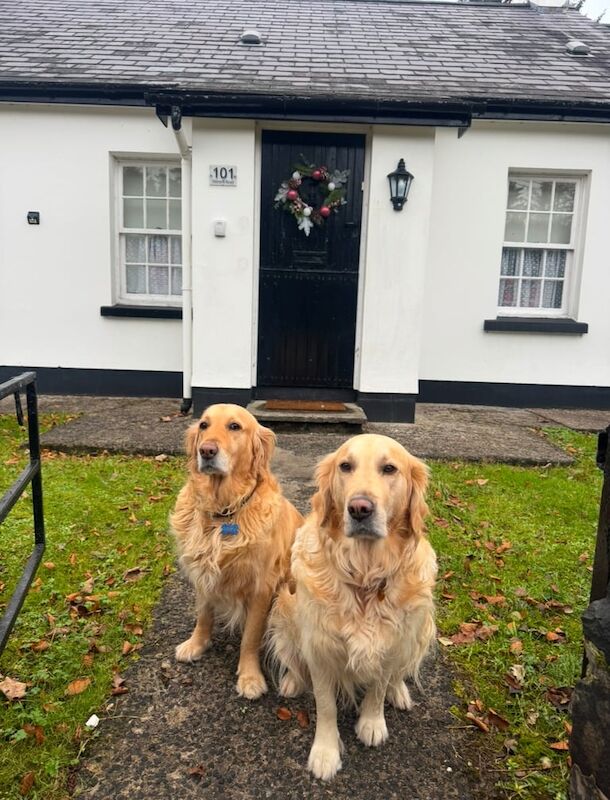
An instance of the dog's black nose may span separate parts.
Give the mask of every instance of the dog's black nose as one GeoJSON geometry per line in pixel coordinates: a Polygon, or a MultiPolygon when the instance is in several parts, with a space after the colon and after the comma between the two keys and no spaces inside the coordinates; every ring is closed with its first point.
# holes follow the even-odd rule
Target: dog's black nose
{"type": "Polygon", "coordinates": [[[218,451],[218,446],[213,442],[205,442],[200,445],[199,450],[200,455],[205,459],[209,460],[213,458],[217,455],[218,451]]]}
{"type": "Polygon", "coordinates": [[[348,504],[348,513],[354,520],[361,521],[371,516],[375,510],[375,506],[373,502],[367,498],[362,496],[356,496],[351,499],[348,504]]]}

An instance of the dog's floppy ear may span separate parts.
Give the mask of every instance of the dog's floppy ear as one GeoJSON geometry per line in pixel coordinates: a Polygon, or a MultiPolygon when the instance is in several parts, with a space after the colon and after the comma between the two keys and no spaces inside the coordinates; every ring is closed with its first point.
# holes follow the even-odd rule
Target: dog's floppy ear
{"type": "Polygon", "coordinates": [[[184,438],[185,450],[189,461],[189,465],[194,464],[196,459],[196,451],[195,447],[199,430],[199,420],[188,427],[185,433],[185,440],[184,438]]]}
{"type": "Polygon", "coordinates": [[[275,449],[276,438],[275,434],[271,429],[258,425],[253,436],[253,467],[256,474],[259,475],[268,471],[270,462],[275,449]]]}
{"type": "Polygon", "coordinates": [[[412,486],[407,509],[407,518],[411,532],[417,536],[423,535],[424,531],[424,521],[429,512],[428,506],[425,500],[425,496],[428,484],[429,471],[427,466],[420,460],[411,456],[410,461],[410,477],[412,486]]]}
{"type": "Polygon", "coordinates": [[[322,527],[326,524],[335,510],[334,501],[332,491],[332,482],[335,460],[335,454],[331,453],[321,460],[318,464],[315,471],[315,480],[319,490],[312,496],[312,507],[319,517],[322,527]]]}

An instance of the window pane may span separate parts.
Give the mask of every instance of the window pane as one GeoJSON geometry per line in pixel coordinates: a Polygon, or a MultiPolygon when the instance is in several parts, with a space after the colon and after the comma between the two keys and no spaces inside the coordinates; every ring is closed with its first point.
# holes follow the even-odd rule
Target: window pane
{"type": "Polygon", "coordinates": [[[571,241],[571,230],[573,215],[571,214],[552,214],[551,234],[550,241],[554,243],[567,244],[571,241]]]}
{"type": "Polygon", "coordinates": [[[182,268],[178,267],[172,267],[171,274],[172,272],[172,278],[171,295],[182,295],[182,268]]]}
{"type": "Polygon", "coordinates": [[[545,308],[560,309],[562,304],[563,281],[544,281],[542,305],[545,308]]]}
{"type": "Polygon", "coordinates": [[[127,167],[123,167],[123,195],[138,196],[143,196],[143,168],[139,167],[127,167]]]}
{"type": "Polygon", "coordinates": [[[171,264],[182,264],[182,258],[181,237],[177,236],[170,237],[171,247],[171,264]]]}
{"type": "Polygon", "coordinates": [[[169,229],[174,230],[181,230],[181,200],[169,200],[169,229]]]}
{"type": "Polygon", "coordinates": [[[530,209],[536,211],[545,211],[550,210],[551,206],[552,189],[553,181],[532,181],[531,200],[530,209]]]}
{"type": "Polygon", "coordinates": [[[529,192],[529,181],[521,180],[509,180],[508,203],[508,209],[526,210],[528,206],[529,192]]]}
{"type": "Polygon", "coordinates": [[[150,200],[146,199],[146,227],[149,229],[166,229],[167,227],[166,213],[167,209],[167,200],[150,200]]]}
{"type": "Polygon", "coordinates": [[[127,263],[144,263],[146,260],[145,236],[141,235],[126,235],[125,240],[125,257],[127,263]]]}
{"type": "Polygon", "coordinates": [[[525,240],[525,233],[526,213],[522,212],[512,212],[508,211],[506,216],[505,237],[505,241],[510,241],[521,242],[525,240]]]}
{"type": "Polygon", "coordinates": [[[165,197],[167,194],[167,171],[165,167],[146,167],[146,192],[147,196],[158,197],[165,197]]]}
{"type": "Polygon", "coordinates": [[[545,276],[550,277],[559,277],[563,278],[565,275],[566,255],[566,251],[562,250],[546,250],[545,276]]]}
{"type": "Polygon", "coordinates": [[[513,307],[517,305],[517,296],[518,280],[508,279],[501,279],[499,292],[498,305],[504,307],[513,307]]]}
{"type": "Polygon", "coordinates": [[[146,266],[140,266],[126,265],[126,289],[128,293],[146,293],[146,266]]]}
{"type": "Polygon", "coordinates": [[[515,248],[504,248],[502,254],[501,275],[512,276],[518,275],[519,257],[521,251],[515,248]]]}
{"type": "Polygon", "coordinates": [[[542,250],[524,249],[524,255],[522,273],[525,276],[531,277],[542,276],[542,264],[544,251],[542,250]]]}
{"type": "Polygon", "coordinates": [[[148,257],[149,263],[160,264],[168,264],[168,236],[162,236],[150,235],[148,238],[148,257]]]}
{"type": "Polygon", "coordinates": [[[540,299],[541,281],[537,280],[523,280],[521,283],[521,292],[519,305],[522,307],[540,307],[540,299]]]}
{"type": "Polygon", "coordinates": [[[181,197],[181,168],[171,168],[167,171],[169,172],[169,195],[172,197],[181,197]]]}
{"type": "Polygon", "coordinates": [[[548,240],[548,229],[550,214],[536,213],[530,213],[529,220],[527,242],[541,242],[546,243],[548,240]]]}
{"type": "Polygon", "coordinates": [[[168,295],[168,275],[169,267],[149,267],[149,294],[155,294],[168,295]]]}
{"type": "Polygon", "coordinates": [[[557,211],[572,212],[574,209],[575,183],[557,182],[555,187],[554,210],[557,211]]]}
{"type": "Polygon", "coordinates": [[[124,199],[123,202],[124,206],[123,211],[123,226],[127,228],[144,228],[143,200],[139,199],[124,199]]]}

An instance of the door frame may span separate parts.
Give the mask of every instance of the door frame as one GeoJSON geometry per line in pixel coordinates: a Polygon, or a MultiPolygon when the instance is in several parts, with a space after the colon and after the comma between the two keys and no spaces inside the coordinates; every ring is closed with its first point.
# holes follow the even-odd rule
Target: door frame
{"type": "Polygon", "coordinates": [[[262,137],[264,131],[311,132],[346,134],[350,133],[364,135],[365,139],[364,164],[364,174],[358,270],[357,302],[355,332],[353,389],[357,391],[360,387],[361,343],[366,264],[366,249],[368,226],[373,126],[307,122],[277,122],[260,120],[255,123],[254,217],[252,306],[251,381],[253,387],[257,387],[257,375],[259,312],[260,247],[261,205],[262,137]]]}

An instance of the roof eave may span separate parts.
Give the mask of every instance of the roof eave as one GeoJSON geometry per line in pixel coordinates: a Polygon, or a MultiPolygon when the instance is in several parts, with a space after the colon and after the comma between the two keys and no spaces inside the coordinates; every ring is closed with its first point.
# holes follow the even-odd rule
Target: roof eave
{"type": "Polygon", "coordinates": [[[253,92],[218,92],[187,90],[179,87],[149,86],[138,84],[85,84],[58,82],[0,82],[0,102],[70,104],[139,107],[154,106],[160,114],[169,113],[172,106],[179,106],[184,116],[269,119],[278,120],[378,123],[432,126],[464,127],[470,125],[472,119],[610,123],[610,100],[581,99],[572,100],[476,97],[381,99],[368,96],[341,96],[253,92]]]}

